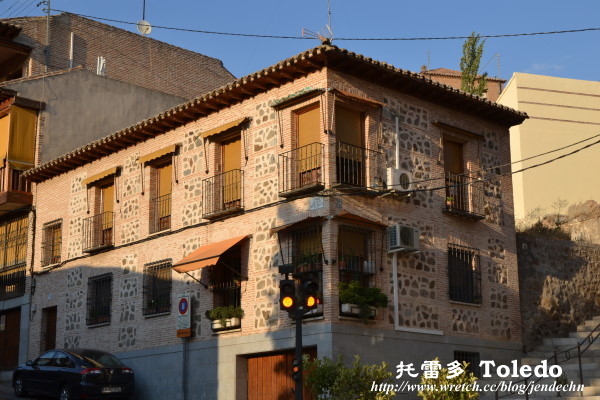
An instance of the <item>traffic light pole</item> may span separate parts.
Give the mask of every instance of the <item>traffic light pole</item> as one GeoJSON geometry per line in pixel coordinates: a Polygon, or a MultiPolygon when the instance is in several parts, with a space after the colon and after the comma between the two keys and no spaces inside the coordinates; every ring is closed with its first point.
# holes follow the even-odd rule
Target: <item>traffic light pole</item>
{"type": "Polygon", "coordinates": [[[299,377],[296,381],[295,386],[295,400],[303,400],[303,378],[302,355],[302,315],[295,311],[294,316],[296,327],[296,336],[295,359],[299,361],[300,371],[299,377]]]}

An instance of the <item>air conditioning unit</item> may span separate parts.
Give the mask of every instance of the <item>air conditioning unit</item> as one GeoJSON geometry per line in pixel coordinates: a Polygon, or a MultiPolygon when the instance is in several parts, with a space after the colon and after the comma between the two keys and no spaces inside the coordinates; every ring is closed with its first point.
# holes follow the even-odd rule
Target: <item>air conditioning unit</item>
{"type": "Polygon", "coordinates": [[[418,228],[398,224],[388,227],[388,253],[403,251],[408,252],[415,252],[419,251],[419,244],[420,232],[418,228]]]}
{"type": "Polygon", "coordinates": [[[408,171],[403,169],[391,168],[387,168],[387,188],[400,192],[408,192],[413,190],[413,178],[412,174],[408,171]]]}

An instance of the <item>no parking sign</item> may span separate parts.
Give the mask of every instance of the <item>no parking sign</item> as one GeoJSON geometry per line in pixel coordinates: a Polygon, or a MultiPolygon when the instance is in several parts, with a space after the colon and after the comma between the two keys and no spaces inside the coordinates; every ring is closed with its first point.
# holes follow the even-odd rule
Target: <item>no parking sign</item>
{"type": "Polygon", "coordinates": [[[191,316],[190,309],[191,307],[189,294],[183,294],[179,299],[178,304],[177,327],[177,336],[182,338],[191,336],[191,316]]]}

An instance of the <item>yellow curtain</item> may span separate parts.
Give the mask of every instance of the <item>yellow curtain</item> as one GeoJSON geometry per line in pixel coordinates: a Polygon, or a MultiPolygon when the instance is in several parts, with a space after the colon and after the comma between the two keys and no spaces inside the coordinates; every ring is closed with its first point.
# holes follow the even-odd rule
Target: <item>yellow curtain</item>
{"type": "Polygon", "coordinates": [[[10,132],[10,114],[0,118],[0,159],[5,159],[7,155],[8,148],[8,144],[10,132]]]}
{"type": "Polygon", "coordinates": [[[9,165],[13,168],[21,170],[25,170],[34,167],[35,145],[36,111],[14,106],[11,108],[10,129],[10,136],[8,150],[8,157],[9,165]]]}

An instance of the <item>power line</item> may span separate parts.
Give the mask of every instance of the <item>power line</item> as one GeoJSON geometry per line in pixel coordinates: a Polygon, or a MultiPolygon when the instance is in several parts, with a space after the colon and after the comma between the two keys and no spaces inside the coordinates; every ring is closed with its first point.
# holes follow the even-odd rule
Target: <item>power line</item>
{"type": "MultiPolygon", "coordinates": [[[[246,37],[279,39],[310,40],[315,38],[299,36],[271,35],[210,31],[186,28],[172,27],[154,25],[153,28],[172,30],[187,32],[218,35],[246,37]]],[[[335,41],[413,41],[436,40],[450,40],[467,39],[471,36],[444,36],[440,37],[423,37],[377,38],[336,38],[335,41]]],[[[486,35],[480,35],[481,38],[493,38],[516,37],[526,36],[549,35],[572,33],[577,33],[593,31],[600,31],[600,28],[594,27],[586,28],[566,30],[508,34],[486,35]]],[[[136,25],[135,22],[99,17],[55,9],[50,9],[52,11],[68,13],[88,18],[130,25],[136,25]]]]}

